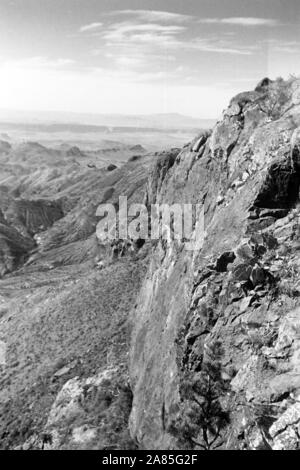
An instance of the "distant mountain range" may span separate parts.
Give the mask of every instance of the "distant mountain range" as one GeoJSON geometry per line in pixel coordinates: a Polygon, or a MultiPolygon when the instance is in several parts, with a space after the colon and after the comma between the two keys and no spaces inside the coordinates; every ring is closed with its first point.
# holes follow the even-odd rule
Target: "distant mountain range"
{"type": "Polygon", "coordinates": [[[47,112],[23,111],[0,109],[0,122],[10,123],[43,125],[71,124],[78,125],[97,126],[120,127],[163,129],[195,129],[210,128],[215,124],[215,120],[211,119],[206,119],[196,118],[175,113],[167,114],[137,115],[101,114],[70,113],[66,112],[47,112]]]}

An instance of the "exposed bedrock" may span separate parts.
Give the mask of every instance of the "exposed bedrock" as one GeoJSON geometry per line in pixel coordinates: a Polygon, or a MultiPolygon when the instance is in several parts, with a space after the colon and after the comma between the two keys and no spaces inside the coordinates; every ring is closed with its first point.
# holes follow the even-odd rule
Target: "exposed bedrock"
{"type": "Polygon", "coordinates": [[[147,203],[183,203],[204,204],[206,237],[202,248],[199,252],[187,251],[184,244],[173,243],[169,245],[160,240],[153,250],[151,264],[132,316],[131,374],[133,405],[130,422],[131,432],[141,448],[160,449],[184,447],[189,440],[181,429],[185,410],[192,398],[186,393],[188,380],[205,375],[211,360],[209,352],[220,346],[220,358],[215,360],[218,366],[214,388],[220,396],[214,397],[214,410],[219,410],[212,427],[200,424],[197,439],[200,445],[228,449],[287,449],[299,447],[300,351],[298,323],[300,287],[299,276],[299,181],[300,175],[299,80],[284,81],[263,81],[254,92],[243,93],[234,98],[210,135],[186,148],[178,155],[168,154],[157,161],[148,184],[147,203]],[[219,427],[221,409],[224,418],[219,427]]]}
{"type": "Polygon", "coordinates": [[[0,211],[0,278],[5,274],[14,270],[18,265],[22,263],[28,254],[30,250],[34,248],[34,243],[32,239],[28,237],[25,237],[19,233],[16,229],[8,224],[1,210],[0,211]]]}
{"type": "Polygon", "coordinates": [[[62,210],[58,204],[47,201],[39,200],[29,200],[17,199],[10,202],[4,213],[0,210],[0,277],[8,273],[13,271],[23,264],[35,246],[34,235],[47,229],[52,226],[54,222],[63,216],[62,210]]]}
{"type": "Polygon", "coordinates": [[[58,203],[45,200],[32,200],[16,199],[10,204],[5,213],[5,216],[8,222],[19,230],[23,235],[32,236],[38,233],[46,230],[53,225],[53,223],[63,217],[63,211],[58,203]]]}

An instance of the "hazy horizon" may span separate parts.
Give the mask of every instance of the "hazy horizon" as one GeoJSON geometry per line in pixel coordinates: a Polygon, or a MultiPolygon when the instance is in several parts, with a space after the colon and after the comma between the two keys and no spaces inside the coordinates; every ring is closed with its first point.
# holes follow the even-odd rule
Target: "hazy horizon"
{"type": "Polygon", "coordinates": [[[299,73],[300,35],[299,29],[300,7],[298,0],[193,0],[184,2],[176,0],[65,0],[0,0],[0,103],[2,109],[31,112],[59,112],[120,115],[147,115],[176,113],[201,119],[217,119],[232,96],[239,92],[252,88],[265,76],[275,77],[299,73]]]}
{"type": "Polygon", "coordinates": [[[31,110],[19,110],[0,108],[0,124],[6,123],[23,124],[39,124],[43,125],[60,124],[70,124],[104,126],[123,126],[127,127],[136,125],[140,127],[145,123],[146,126],[159,127],[172,127],[187,128],[197,127],[205,124],[205,126],[215,123],[217,119],[208,119],[190,116],[179,113],[154,113],[136,114],[128,112],[128,114],[116,113],[88,113],[60,111],[46,110],[41,111],[31,110]]]}

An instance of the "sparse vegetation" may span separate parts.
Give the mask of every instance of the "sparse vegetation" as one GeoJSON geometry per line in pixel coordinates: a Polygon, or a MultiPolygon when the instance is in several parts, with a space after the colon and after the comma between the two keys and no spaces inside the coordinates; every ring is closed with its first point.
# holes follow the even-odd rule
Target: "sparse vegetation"
{"type": "Polygon", "coordinates": [[[181,392],[182,402],[179,410],[175,417],[169,425],[168,432],[174,436],[178,442],[178,445],[182,448],[212,450],[222,446],[222,431],[229,422],[229,414],[223,402],[227,389],[227,385],[221,374],[221,345],[217,342],[207,348],[204,360],[201,368],[201,372],[194,374],[191,371],[184,379],[181,388],[181,392]]]}
{"type": "MultiPolygon", "coordinates": [[[[10,448],[22,444],[33,434],[41,435],[49,412],[57,394],[65,382],[74,376],[85,377],[91,376],[102,367],[113,366],[117,366],[120,371],[120,383],[105,386],[101,393],[88,396],[84,403],[83,411],[86,415],[88,423],[98,426],[103,416],[104,422],[101,426],[103,441],[98,440],[95,446],[109,445],[120,446],[122,439],[132,446],[128,432],[129,398],[130,391],[123,389],[127,369],[128,333],[127,320],[147,264],[147,260],[137,260],[132,264],[127,261],[117,262],[102,271],[73,267],[32,276],[28,280],[31,289],[37,284],[33,295],[26,299],[27,291],[19,288],[23,278],[17,277],[7,281],[21,297],[18,304],[8,305],[15,308],[12,320],[2,324],[10,338],[8,371],[12,371],[11,364],[19,360],[10,378],[4,373],[2,380],[2,396],[10,396],[10,400],[0,407],[0,445],[1,449],[10,448]],[[62,366],[68,366],[75,358],[78,364],[62,377],[55,377],[54,373],[62,366]],[[46,284],[39,287],[42,276],[46,284]]],[[[75,421],[70,427],[82,424],[75,421]]],[[[70,439],[70,434],[66,433],[66,439],[70,439]]]]}
{"type": "Polygon", "coordinates": [[[263,98],[263,102],[260,105],[261,110],[269,116],[273,120],[279,119],[286,110],[286,106],[289,102],[292,96],[291,80],[293,82],[293,78],[287,81],[286,81],[279,77],[275,81],[271,83],[266,92],[267,96],[263,98]]]}

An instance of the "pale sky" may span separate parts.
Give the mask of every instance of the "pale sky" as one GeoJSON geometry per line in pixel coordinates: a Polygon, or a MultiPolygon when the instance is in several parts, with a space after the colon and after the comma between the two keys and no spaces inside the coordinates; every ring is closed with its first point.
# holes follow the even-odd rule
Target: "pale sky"
{"type": "Polygon", "coordinates": [[[217,118],[232,96],[238,92],[253,88],[260,79],[266,76],[273,78],[294,74],[299,75],[300,63],[300,0],[0,0],[0,107],[8,109],[127,114],[171,113],[175,112],[203,118],[217,118]]]}

